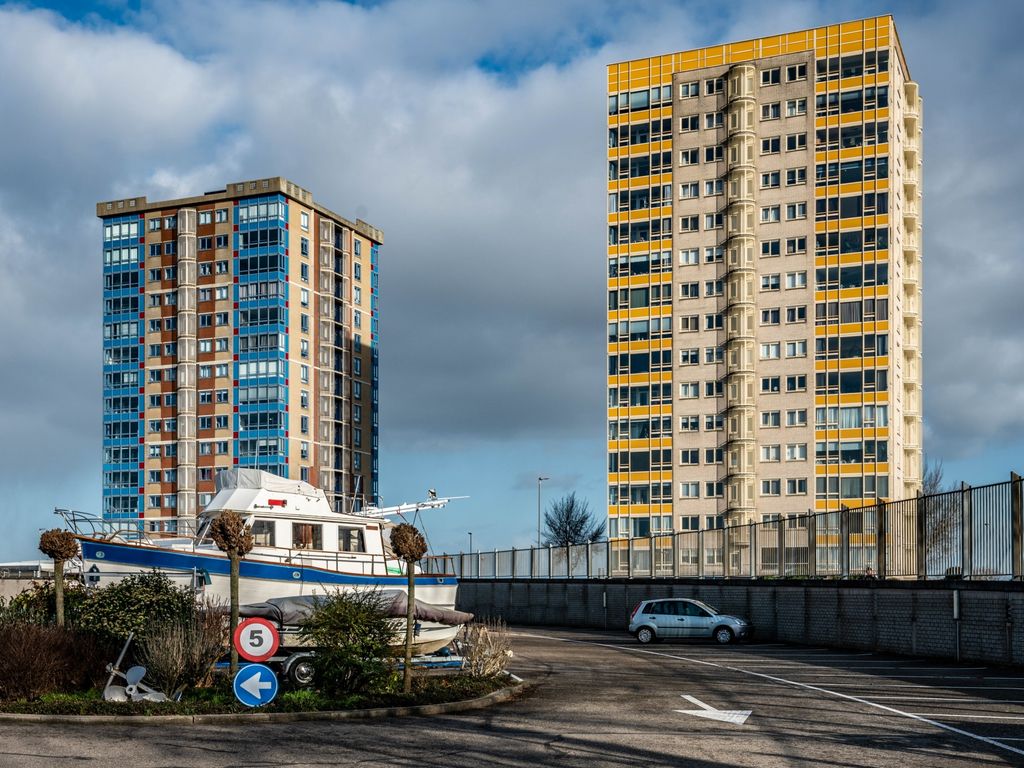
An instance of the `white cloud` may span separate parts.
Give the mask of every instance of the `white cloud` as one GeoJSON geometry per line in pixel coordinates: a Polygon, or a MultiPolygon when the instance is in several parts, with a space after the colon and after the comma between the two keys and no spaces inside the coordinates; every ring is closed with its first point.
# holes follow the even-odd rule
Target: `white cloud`
{"type": "MultiPolygon", "coordinates": [[[[53,461],[95,481],[94,496],[78,502],[94,509],[99,503],[100,272],[95,201],[140,193],[155,199],[214,189],[236,179],[285,174],[343,216],[364,218],[386,230],[382,260],[382,450],[420,448],[425,463],[448,449],[472,456],[474,444],[501,457],[502,442],[518,442],[507,491],[513,495],[526,441],[554,445],[582,436],[602,441],[604,415],[604,65],[611,61],[839,20],[846,7],[804,2],[718,6],[658,4],[626,9],[615,3],[388,2],[366,7],[338,3],[168,2],[150,4],[124,26],[69,23],[52,13],[0,7],[0,103],[6,105],[0,179],[0,320],[11,342],[0,347],[0,422],[7,437],[3,477],[34,478],[53,461]]],[[[984,451],[988,441],[1017,441],[1024,423],[1019,329],[1023,324],[1015,255],[1022,237],[1016,181],[1024,170],[1021,145],[1013,133],[1022,113],[1014,78],[1021,69],[1020,10],[1007,6],[1004,19],[950,3],[896,15],[902,39],[925,98],[925,361],[929,450],[939,455],[984,451]]],[[[603,465],[589,458],[559,469],[550,456],[547,472],[584,477],[594,506],[601,508],[603,465]]],[[[382,478],[385,495],[402,482],[401,470],[382,478]]],[[[38,491],[40,509],[57,501],[38,491]]]]}

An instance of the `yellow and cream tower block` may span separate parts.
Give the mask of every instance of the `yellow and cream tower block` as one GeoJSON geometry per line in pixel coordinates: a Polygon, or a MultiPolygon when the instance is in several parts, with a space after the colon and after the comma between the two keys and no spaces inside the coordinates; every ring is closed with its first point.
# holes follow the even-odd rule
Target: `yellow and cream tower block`
{"type": "Polygon", "coordinates": [[[608,69],[608,413],[609,533],[614,539],[770,520],[911,496],[919,490],[921,473],[921,104],[890,15],[831,26],[609,65],[608,69]]]}

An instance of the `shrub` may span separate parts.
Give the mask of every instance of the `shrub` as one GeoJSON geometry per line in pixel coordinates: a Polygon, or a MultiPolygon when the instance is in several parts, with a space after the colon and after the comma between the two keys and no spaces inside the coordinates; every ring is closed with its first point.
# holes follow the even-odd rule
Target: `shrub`
{"type": "Polygon", "coordinates": [[[491,677],[503,672],[509,660],[512,656],[511,643],[506,625],[499,619],[470,624],[466,626],[464,633],[466,648],[464,656],[467,670],[473,677],[491,677]]]}
{"type": "Polygon", "coordinates": [[[137,639],[142,640],[159,627],[189,620],[195,612],[195,598],[188,588],[178,588],[163,574],[153,572],[129,576],[116,583],[91,592],[78,617],[78,626],[82,629],[93,633],[103,642],[123,643],[131,632],[135,632],[137,639]]]}
{"type": "Polygon", "coordinates": [[[33,699],[46,694],[62,691],[85,689],[98,684],[104,679],[106,658],[102,649],[90,635],[70,629],[21,621],[5,621],[0,627],[0,699],[33,699]]]}
{"type": "Polygon", "coordinates": [[[324,597],[301,627],[301,635],[304,641],[318,649],[313,658],[314,678],[317,687],[329,697],[335,698],[354,693],[374,693],[392,690],[397,678],[395,666],[389,656],[390,645],[395,641],[395,624],[386,614],[382,606],[379,591],[336,591],[324,597]]]}
{"type": "MultiPolygon", "coordinates": [[[[36,581],[28,588],[11,598],[5,609],[0,609],[0,613],[9,621],[22,621],[38,624],[51,624],[56,622],[56,607],[55,582],[49,581],[36,581]]],[[[66,622],[69,626],[77,626],[82,609],[89,597],[89,593],[80,582],[65,580],[64,591],[64,603],[66,622]]]]}
{"type": "Polygon", "coordinates": [[[147,685],[163,692],[170,698],[177,699],[185,690],[208,682],[215,662],[224,654],[227,644],[227,633],[223,610],[208,603],[195,608],[191,616],[180,622],[166,623],[148,632],[138,647],[136,658],[148,670],[144,681],[147,685]]]}

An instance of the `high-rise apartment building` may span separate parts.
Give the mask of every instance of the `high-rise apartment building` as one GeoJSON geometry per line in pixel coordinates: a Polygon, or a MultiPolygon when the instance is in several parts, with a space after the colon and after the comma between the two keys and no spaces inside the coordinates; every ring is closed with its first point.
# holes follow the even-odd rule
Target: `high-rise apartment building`
{"type": "Polygon", "coordinates": [[[362,221],[351,222],[314,201],[310,192],[280,177],[231,183],[223,189],[188,198],[155,202],[139,197],[98,203],[96,215],[102,219],[104,299],[103,324],[103,517],[144,522],[146,530],[177,530],[212,498],[216,470],[233,467],[256,468],[316,484],[332,494],[338,508],[376,502],[378,477],[378,274],[381,231],[362,221]]]}
{"type": "Polygon", "coordinates": [[[609,532],[612,538],[720,527],[915,495],[921,484],[921,104],[890,15],[781,35],[613,64],[608,67],[608,377],[609,532]]]}

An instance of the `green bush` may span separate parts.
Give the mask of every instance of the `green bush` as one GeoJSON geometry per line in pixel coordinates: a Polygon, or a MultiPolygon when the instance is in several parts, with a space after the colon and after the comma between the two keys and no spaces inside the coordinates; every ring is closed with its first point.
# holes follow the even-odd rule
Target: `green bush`
{"type": "Polygon", "coordinates": [[[387,616],[382,607],[379,591],[336,591],[324,597],[300,629],[303,641],[317,649],[313,659],[315,685],[328,697],[339,698],[348,694],[377,693],[392,690],[397,680],[396,666],[389,656],[390,647],[396,638],[394,621],[387,616]]]}
{"type": "Polygon", "coordinates": [[[191,619],[196,610],[195,599],[190,589],[176,587],[164,574],[153,572],[124,577],[121,581],[90,592],[77,617],[77,627],[92,633],[103,643],[123,643],[132,631],[141,642],[150,633],[169,624],[180,624],[191,619]]]}
{"type": "MultiPolygon", "coordinates": [[[[56,603],[54,581],[35,581],[32,586],[12,597],[6,606],[0,605],[0,621],[21,621],[38,624],[53,624],[56,620],[56,603]]],[[[89,593],[80,582],[65,579],[64,601],[66,624],[76,627],[83,607],[89,599],[89,593]]]]}

